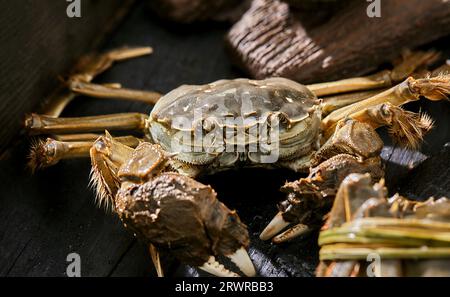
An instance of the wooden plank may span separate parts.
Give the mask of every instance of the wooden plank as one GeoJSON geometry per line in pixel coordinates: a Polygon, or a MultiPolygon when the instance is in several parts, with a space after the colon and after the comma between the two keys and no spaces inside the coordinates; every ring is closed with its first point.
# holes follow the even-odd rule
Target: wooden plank
{"type": "Polygon", "coordinates": [[[65,74],[82,53],[88,52],[99,46],[102,39],[111,30],[123,14],[122,7],[128,6],[131,1],[108,0],[92,1],[81,1],[81,18],[69,18],[66,13],[67,6],[71,3],[64,1],[56,1],[46,0],[42,1],[24,0],[22,1],[1,1],[0,6],[3,15],[0,19],[0,70],[0,112],[1,116],[0,121],[0,153],[2,153],[8,144],[20,129],[23,114],[36,109],[38,104],[53,90],[58,83],[58,76],[65,74]]]}
{"type": "MultiPolygon", "coordinates": [[[[106,276],[115,265],[119,255],[123,253],[134,240],[132,236],[124,230],[117,218],[111,215],[105,215],[104,211],[95,207],[92,192],[87,189],[89,162],[69,162],[50,169],[35,176],[30,176],[28,172],[24,172],[23,155],[17,154],[7,162],[2,161],[2,168],[9,169],[1,172],[0,176],[7,186],[2,190],[1,208],[0,259],[0,275],[23,276],[64,276],[68,264],[65,259],[69,253],[76,252],[81,256],[82,266],[82,276],[106,276]],[[71,180],[70,171],[76,172],[72,178],[77,180],[71,180]],[[68,174],[68,178],[59,179],[68,174]]],[[[18,151],[25,154],[25,146],[18,151]]]]}
{"type": "Polygon", "coordinates": [[[445,197],[450,198],[450,142],[448,142],[439,152],[428,159],[414,169],[403,181],[399,192],[414,199],[425,200],[432,196],[436,198],[445,197]]]}

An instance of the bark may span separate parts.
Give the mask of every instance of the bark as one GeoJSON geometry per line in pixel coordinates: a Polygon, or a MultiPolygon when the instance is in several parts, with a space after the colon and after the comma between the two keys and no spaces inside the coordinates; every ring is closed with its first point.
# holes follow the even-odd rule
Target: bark
{"type": "Polygon", "coordinates": [[[398,56],[404,48],[414,48],[450,34],[450,2],[443,0],[384,0],[381,5],[381,18],[368,18],[367,13],[368,2],[364,1],[355,2],[338,13],[321,25],[311,28],[305,25],[286,3],[275,0],[254,0],[251,7],[232,28],[227,36],[227,43],[235,62],[252,76],[258,78],[273,76],[282,76],[305,83],[338,79],[365,74],[373,70],[382,63],[389,62],[398,56]]]}

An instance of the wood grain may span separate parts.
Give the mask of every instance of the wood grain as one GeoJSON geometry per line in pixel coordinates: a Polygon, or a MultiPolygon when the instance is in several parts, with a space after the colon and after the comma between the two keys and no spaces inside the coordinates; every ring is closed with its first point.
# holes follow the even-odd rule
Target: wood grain
{"type": "Polygon", "coordinates": [[[382,63],[388,63],[399,56],[403,48],[414,48],[450,34],[450,2],[441,0],[390,0],[382,1],[380,18],[369,18],[366,12],[368,4],[366,1],[357,1],[341,9],[330,19],[321,19],[322,23],[307,27],[305,22],[321,16],[307,14],[305,18],[299,18],[287,4],[277,0],[254,0],[251,7],[233,27],[227,35],[227,42],[236,64],[253,77],[260,78],[275,76],[283,76],[304,83],[327,81],[366,74],[375,69],[382,63]]]}
{"type": "Polygon", "coordinates": [[[36,110],[38,106],[58,83],[58,76],[65,74],[73,64],[82,54],[90,51],[99,46],[102,37],[111,30],[122,14],[121,7],[128,6],[131,1],[109,1],[105,0],[95,1],[81,1],[81,18],[69,18],[66,13],[66,9],[69,2],[45,0],[41,1],[24,0],[20,1],[1,1],[0,6],[2,13],[0,20],[0,82],[0,127],[0,152],[1,154],[21,127],[21,118],[24,113],[36,110]]]}

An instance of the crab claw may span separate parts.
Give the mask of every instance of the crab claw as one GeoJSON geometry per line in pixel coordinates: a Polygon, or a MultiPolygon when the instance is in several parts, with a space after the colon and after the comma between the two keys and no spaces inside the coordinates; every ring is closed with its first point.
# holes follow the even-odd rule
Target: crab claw
{"type": "Polygon", "coordinates": [[[117,213],[125,225],[134,232],[136,236],[153,245],[159,250],[167,250],[181,262],[201,269],[218,276],[236,276],[237,274],[228,270],[216,260],[217,256],[226,256],[247,276],[255,276],[255,270],[246,249],[249,244],[249,237],[246,225],[242,223],[235,210],[231,210],[218,200],[215,191],[209,186],[202,184],[187,176],[174,172],[168,171],[167,163],[168,155],[158,146],[147,143],[141,143],[132,153],[128,160],[123,163],[117,173],[117,177],[121,182],[121,186],[114,198],[117,213]]]}
{"type": "Polygon", "coordinates": [[[201,266],[198,268],[216,276],[221,277],[239,277],[239,275],[238,274],[227,269],[221,264],[217,261],[216,260],[214,256],[210,256],[207,262],[206,262],[201,266]]]}
{"type": "MultiPolygon", "coordinates": [[[[362,150],[355,146],[355,143],[361,143],[356,135],[361,134],[367,126],[362,126],[355,122],[348,121],[340,129],[336,137],[329,140],[315,156],[320,161],[318,165],[312,168],[309,175],[296,181],[286,183],[280,190],[287,194],[287,199],[279,204],[279,210],[277,214],[259,236],[263,241],[272,238],[274,243],[281,243],[304,234],[313,229],[318,229],[323,225],[324,219],[330,210],[339,185],[346,176],[351,173],[368,173],[375,179],[381,178],[384,172],[382,169],[381,160],[378,155],[382,145],[382,140],[376,141],[379,146],[362,150]],[[345,149],[358,152],[365,151],[367,155],[360,157],[346,154],[345,149]],[[330,151],[338,155],[329,156],[330,151]],[[283,232],[282,231],[290,225],[294,225],[283,232]]],[[[372,139],[376,136],[375,132],[371,133],[372,139]]]]}
{"type": "Polygon", "coordinates": [[[327,200],[319,197],[324,193],[319,191],[316,184],[309,178],[305,178],[294,182],[285,184],[281,190],[288,194],[286,200],[279,204],[279,211],[265,228],[260,235],[260,240],[267,240],[272,239],[273,243],[281,243],[305,234],[311,230],[310,226],[320,226],[324,213],[323,209],[327,200]]]}
{"type": "MultiPolygon", "coordinates": [[[[245,248],[241,247],[232,254],[225,256],[228,258],[248,277],[252,277],[256,275],[256,272],[252,262],[245,248]]],[[[198,268],[219,277],[239,277],[239,274],[231,271],[226,268],[216,260],[214,256],[210,256],[207,262],[198,268]]]]}
{"type": "Polygon", "coordinates": [[[260,240],[268,240],[272,238],[273,242],[278,244],[287,241],[304,234],[310,230],[308,226],[304,224],[300,223],[293,226],[281,233],[280,232],[293,223],[287,221],[283,218],[283,214],[280,210],[262,232],[260,235],[260,240]]]}
{"type": "MultiPolygon", "coordinates": [[[[248,277],[252,277],[256,275],[256,271],[255,270],[252,262],[245,248],[241,247],[231,254],[225,256],[228,258],[248,277]]],[[[210,256],[207,262],[198,268],[207,272],[220,277],[239,277],[239,275],[227,269],[221,264],[216,260],[214,256],[210,256]]]]}
{"type": "Polygon", "coordinates": [[[246,276],[251,277],[255,276],[256,272],[253,264],[245,248],[241,247],[232,254],[227,256],[246,276]]]}
{"type": "Polygon", "coordinates": [[[289,222],[285,221],[282,215],[282,213],[280,210],[271,221],[265,228],[260,235],[260,239],[263,240],[269,240],[280,232],[290,224],[289,222]]]}
{"type": "Polygon", "coordinates": [[[304,234],[308,232],[310,230],[308,226],[301,223],[299,223],[290,228],[278,235],[273,238],[273,242],[278,244],[289,240],[304,234]]]}

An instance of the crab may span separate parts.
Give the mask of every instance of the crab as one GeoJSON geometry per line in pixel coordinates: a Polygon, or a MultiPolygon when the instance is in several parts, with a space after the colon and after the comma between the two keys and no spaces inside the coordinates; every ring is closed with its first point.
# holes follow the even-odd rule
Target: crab
{"type": "Polygon", "coordinates": [[[438,56],[435,52],[409,52],[389,71],[382,71],[374,75],[306,86],[290,80],[278,77],[261,80],[241,79],[221,80],[205,85],[182,85],[158,99],[156,93],[122,89],[120,85],[97,85],[90,82],[94,76],[108,67],[116,60],[151,53],[150,49],[135,49],[123,48],[86,61],[68,79],[69,94],[81,93],[98,97],[117,97],[155,103],[150,115],[134,113],[76,118],[57,118],[66,101],[61,100],[44,114],[32,114],[26,117],[25,126],[32,135],[48,134],[54,136],[32,146],[30,162],[32,168],[41,168],[56,164],[60,159],[91,156],[93,182],[99,205],[105,205],[117,213],[124,225],[148,245],[158,275],[163,276],[159,255],[159,250],[168,250],[181,261],[219,276],[239,276],[219,263],[219,257],[226,256],[247,276],[256,275],[255,269],[246,250],[249,244],[248,231],[235,210],[231,210],[218,200],[215,190],[195,180],[198,176],[241,167],[285,168],[309,175],[296,181],[286,183],[281,190],[287,194],[287,199],[279,205],[279,211],[262,232],[259,238],[277,243],[289,240],[321,226],[325,215],[330,209],[339,184],[350,173],[369,173],[376,181],[384,175],[380,154],[383,144],[375,129],[382,126],[389,127],[392,137],[402,144],[415,147],[434,124],[427,115],[413,113],[400,108],[402,104],[424,97],[430,100],[447,100],[450,92],[450,75],[442,75],[419,78],[438,56]],[[109,131],[126,130],[141,132],[143,137],[130,136],[113,137],[109,131]],[[106,131],[103,135],[93,133],[106,131]]]}
{"type": "Polygon", "coordinates": [[[316,272],[319,276],[450,276],[450,244],[449,240],[450,230],[450,200],[444,197],[437,199],[432,197],[424,201],[416,201],[410,200],[397,194],[387,199],[387,192],[383,179],[374,184],[369,174],[350,174],[343,181],[340,186],[330,214],[319,236],[320,254],[321,261],[316,272]]]}

